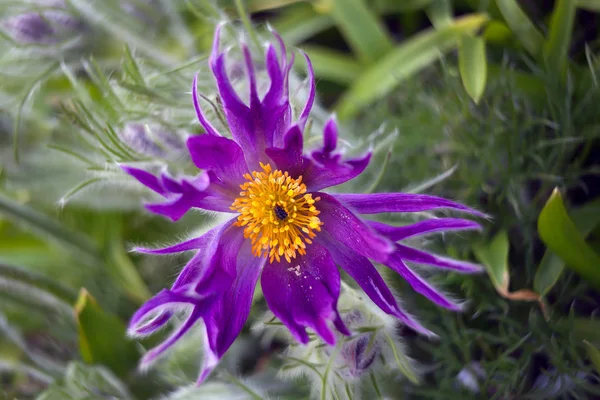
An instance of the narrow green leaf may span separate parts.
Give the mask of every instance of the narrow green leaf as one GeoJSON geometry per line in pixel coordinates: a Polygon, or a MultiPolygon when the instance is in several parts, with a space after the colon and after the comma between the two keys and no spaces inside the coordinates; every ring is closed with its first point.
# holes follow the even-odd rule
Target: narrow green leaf
{"type": "Polygon", "coordinates": [[[113,273],[115,281],[123,290],[127,294],[133,299],[141,303],[150,298],[151,294],[148,288],[134,265],[128,255],[123,245],[123,241],[120,232],[115,229],[111,229],[107,231],[107,249],[106,253],[108,258],[107,263],[111,272],[113,273]]]}
{"type": "Polygon", "coordinates": [[[389,332],[385,331],[383,332],[392,352],[396,364],[403,375],[410,381],[415,384],[419,384],[419,378],[416,373],[411,363],[411,361],[402,350],[398,348],[397,344],[394,339],[389,332]]]}
{"type": "Polygon", "coordinates": [[[562,80],[566,71],[568,56],[568,52],[571,40],[576,10],[576,6],[574,0],[557,0],[553,11],[549,29],[548,36],[543,48],[543,53],[546,66],[552,77],[562,80]]]}
{"type": "Polygon", "coordinates": [[[335,50],[313,45],[303,46],[303,50],[310,56],[315,72],[316,76],[335,82],[343,84],[348,84],[352,82],[359,76],[364,68],[360,63],[350,56],[335,50]]]}
{"type": "Polygon", "coordinates": [[[87,364],[99,364],[107,366],[118,376],[125,376],[136,367],[139,356],[135,343],[126,339],[126,328],[122,321],[116,316],[108,313],[101,309],[94,299],[86,290],[81,289],[75,308],[75,313],[78,327],[79,339],[79,347],[82,358],[87,364]]]}
{"type": "Polygon", "coordinates": [[[443,28],[451,24],[453,16],[452,8],[452,4],[450,0],[438,0],[431,3],[426,9],[427,14],[433,26],[439,29],[443,28]]]}
{"type": "Polygon", "coordinates": [[[273,19],[271,23],[275,29],[289,45],[296,45],[331,27],[334,23],[333,19],[330,15],[320,14],[316,12],[314,8],[308,4],[298,4],[287,10],[282,10],[280,14],[273,19]]]}
{"type": "Polygon", "coordinates": [[[0,261],[0,278],[8,279],[36,287],[37,289],[45,291],[67,303],[73,303],[77,297],[76,291],[51,278],[36,272],[27,270],[27,269],[5,264],[0,261]]]}
{"type": "Polygon", "coordinates": [[[592,363],[595,367],[598,374],[600,374],[600,350],[599,350],[589,342],[584,340],[583,342],[585,345],[587,349],[589,358],[592,363]]]}
{"type": "Polygon", "coordinates": [[[104,29],[115,37],[119,39],[142,52],[147,56],[159,63],[167,66],[175,64],[175,57],[156,46],[156,44],[145,35],[144,24],[141,20],[137,20],[127,13],[123,12],[118,12],[119,8],[111,5],[112,2],[104,0],[68,0],[68,4],[72,6],[89,21],[93,24],[104,29]]]}
{"type": "Polygon", "coordinates": [[[600,256],[589,247],[566,211],[562,198],[559,191],[555,189],[540,214],[538,221],[538,231],[541,239],[546,245],[551,250],[565,261],[566,265],[587,280],[596,287],[600,287],[600,256]]]}
{"type": "Polygon", "coordinates": [[[535,57],[537,57],[541,55],[544,39],[542,33],[538,30],[525,13],[520,7],[517,0],[496,0],[496,3],[506,22],[526,50],[528,52],[535,57]]]}
{"type": "Polygon", "coordinates": [[[402,13],[421,10],[437,0],[404,0],[400,1],[396,0],[373,0],[372,3],[373,7],[379,12],[383,14],[402,13]]]}
{"type": "Polygon", "coordinates": [[[85,236],[80,233],[73,232],[64,227],[58,222],[34,210],[17,203],[9,198],[0,195],[0,214],[4,214],[16,224],[23,224],[38,233],[50,238],[52,240],[59,243],[68,248],[73,249],[83,254],[96,261],[100,260],[101,258],[98,248],[85,236]]]}
{"type": "Polygon", "coordinates": [[[475,246],[474,251],[476,257],[485,267],[492,282],[497,289],[507,291],[509,282],[508,265],[509,244],[507,232],[503,230],[497,233],[494,237],[488,244],[475,246]]]}
{"type": "Polygon", "coordinates": [[[463,35],[459,47],[459,66],[462,82],[467,92],[476,104],[478,103],[485,89],[487,74],[487,64],[485,48],[485,43],[482,38],[469,35],[463,35]]]}
{"type": "Polygon", "coordinates": [[[20,131],[22,120],[23,111],[30,98],[31,98],[38,87],[53,73],[57,70],[59,63],[54,63],[37,77],[31,81],[30,85],[26,91],[17,109],[15,120],[13,136],[13,156],[16,163],[19,164],[19,143],[20,131]]]}
{"type": "Polygon", "coordinates": [[[358,58],[366,64],[371,64],[383,56],[393,48],[393,41],[382,22],[364,0],[332,0],[331,15],[350,46],[354,51],[358,58]]]}
{"type": "Polygon", "coordinates": [[[73,362],[68,365],[64,378],[53,384],[36,398],[36,400],[75,400],[84,399],[89,400],[118,399],[126,400],[133,399],[125,384],[104,367],[96,366],[88,366],[79,362],[73,362]]]}
{"type": "MultiPolygon", "coordinates": [[[[545,253],[536,272],[534,279],[534,290],[542,296],[544,296],[550,291],[564,271],[564,261],[549,249],[545,253]]],[[[596,199],[575,210],[570,213],[571,218],[577,229],[581,234],[583,238],[586,238],[600,222],[600,199],[596,199]]]]}
{"type": "Polygon", "coordinates": [[[576,6],[580,8],[586,9],[590,11],[600,12],[600,0],[575,0],[576,2],[576,6]]]}
{"type": "Polygon", "coordinates": [[[476,31],[489,19],[483,14],[470,14],[454,21],[451,25],[440,30],[429,29],[406,41],[391,51],[383,58],[364,72],[347,91],[335,107],[340,119],[346,119],[356,114],[361,108],[366,106],[376,99],[386,95],[403,81],[439,58],[441,54],[450,50],[457,45],[459,39],[462,34],[476,31]]]}

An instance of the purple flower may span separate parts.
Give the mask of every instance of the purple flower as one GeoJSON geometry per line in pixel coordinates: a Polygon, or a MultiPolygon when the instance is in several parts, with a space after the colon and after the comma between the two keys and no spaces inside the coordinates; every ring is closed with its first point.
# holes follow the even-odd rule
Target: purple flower
{"type": "Polygon", "coordinates": [[[196,78],[191,89],[197,117],[207,134],[189,137],[187,144],[192,160],[202,172],[195,176],[173,177],[164,172],[158,176],[137,168],[123,167],[126,172],[164,198],[163,202],[146,205],[147,209],[176,221],[192,208],[229,213],[232,219],[201,236],[163,249],[137,248],[141,253],[166,254],[194,250],[195,254],[170,289],[163,290],[139,309],[131,320],[129,331],[132,336],[147,335],[162,327],[180,310],[186,310],[184,322],[161,344],[144,355],[142,366],[148,365],[171,346],[202,318],[206,332],[206,354],[199,381],[203,381],[239,334],[248,317],[255,287],[259,279],[268,306],[300,343],[308,343],[307,328],[313,329],[328,345],[337,342],[333,327],[346,336],[350,334],[337,309],[340,286],[339,266],[360,285],[368,297],[386,313],[396,317],[407,326],[425,335],[434,334],[401,308],[371,261],[383,264],[400,274],[414,289],[435,303],[450,310],[459,310],[460,306],[428,283],[407,265],[407,261],[464,273],[481,272],[479,265],[447,258],[412,248],[398,242],[404,239],[433,232],[479,229],[479,224],[468,220],[449,218],[434,219],[400,227],[362,219],[360,215],[396,212],[418,212],[436,209],[452,209],[481,216],[480,212],[446,199],[431,196],[399,193],[360,194],[331,194],[323,190],[355,178],[367,167],[371,154],[348,160],[337,151],[337,123],[333,117],[325,124],[322,147],[306,152],[303,146],[303,133],[315,96],[314,76],[310,60],[306,55],[310,84],[308,100],[297,119],[293,121],[288,92],[288,79],[294,56],[289,58],[281,38],[274,34],[279,46],[268,45],[264,64],[271,83],[262,98],[258,93],[255,69],[248,47],[241,45],[249,84],[249,101],[243,101],[234,89],[226,71],[226,53],[221,49],[217,27],[210,62],[232,138],[225,137],[208,121],[199,103],[196,78]]]}

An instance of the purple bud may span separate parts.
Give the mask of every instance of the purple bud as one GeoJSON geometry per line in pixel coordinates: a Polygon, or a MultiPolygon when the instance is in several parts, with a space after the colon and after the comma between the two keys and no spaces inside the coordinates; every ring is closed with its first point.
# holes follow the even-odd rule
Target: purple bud
{"type": "Polygon", "coordinates": [[[370,334],[363,334],[353,339],[349,340],[343,344],[340,355],[343,359],[346,368],[341,372],[349,377],[354,378],[360,377],[363,374],[372,366],[381,349],[377,339],[371,341],[372,335],[377,335],[374,332],[370,334]]]}
{"type": "Polygon", "coordinates": [[[139,154],[152,157],[169,158],[175,158],[185,152],[185,146],[183,141],[179,135],[169,131],[158,125],[151,125],[146,128],[145,124],[135,123],[128,123],[120,133],[120,137],[126,145],[139,154]]]}
{"type": "MultiPolygon", "coordinates": [[[[7,18],[1,22],[2,28],[17,42],[23,44],[37,44],[42,45],[55,44],[61,41],[70,39],[76,34],[82,30],[84,25],[81,21],[65,11],[59,10],[49,10],[41,12],[29,12],[7,18]]],[[[56,3],[55,7],[62,7],[60,3],[56,3]]]]}

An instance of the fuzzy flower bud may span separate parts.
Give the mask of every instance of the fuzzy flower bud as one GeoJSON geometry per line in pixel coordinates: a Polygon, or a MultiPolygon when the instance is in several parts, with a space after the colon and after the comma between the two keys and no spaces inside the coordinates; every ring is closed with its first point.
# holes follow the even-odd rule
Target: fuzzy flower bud
{"type": "Polygon", "coordinates": [[[0,25],[12,39],[21,44],[28,44],[47,45],[56,44],[62,41],[71,39],[75,35],[82,31],[84,27],[83,22],[68,12],[63,2],[57,1],[49,3],[43,3],[39,5],[49,8],[54,8],[38,12],[27,12],[10,17],[2,21],[0,25]]]}
{"type": "Polygon", "coordinates": [[[185,146],[181,137],[176,133],[168,131],[164,127],[154,124],[149,125],[138,123],[128,123],[120,133],[120,137],[126,145],[139,154],[145,156],[171,159],[178,158],[181,154],[185,152],[185,146]]]}

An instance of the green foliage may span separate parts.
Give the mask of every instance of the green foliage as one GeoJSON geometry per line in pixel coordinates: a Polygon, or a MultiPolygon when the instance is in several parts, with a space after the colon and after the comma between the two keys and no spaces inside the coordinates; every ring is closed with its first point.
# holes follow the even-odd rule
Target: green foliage
{"type": "MultiPolygon", "coordinates": [[[[555,189],[542,211],[538,221],[538,229],[541,239],[551,250],[565,261],[566,265],[582,276],[589,282],[596,287],[600,287],[600,271],[597,266],[600,265],[600,256],[587,244],[574,223],[569,216],[564,205],[559,191],[555,189]]],[[[594,226],[598,224],[598,220],[594,220],[594,226]]]]}
{"type": "Polygon", "coordinates": [[[86,363],[104,365],[111,369],[118,376],[125,376],[135,369],[139,356],[135,343],[126,339],[126,330],[124,324],[117,316],[111,315],[102,310],[86,290],[82,288],[75,306],[75,316],[78,328],[79,338],[79,347],[82,358],[86,363]],[[97,332],[110,332],[110,335],[102,335],[97,332]]]}
{"type": "MultiPolygon", "coordinates": [[[[593,313],[598,307],[598,223],[597,160],[600,119],[598,115],[598,39],[581,25],[577,9],[599,12],[598,0],[555,0],[553,9],[514,0],[375,0],[221,0],[130,0],[66,0],[67,14],[84,22],[86,28],[71,40],[46,47],[17,43],[1,26],[0,41],[0,397],[52,399],[264,398],[305,399],[313,388],[316,398],[408,398],[445,398],[447,392],[467,398],[598,398],[600,323],[593,313]],[[350,383],[340,373],[345,367],[337,352],[312,339],[309,347],[294,346],[282,353],[279,348],[292,342],[276,320],[262,323],[256,318],[266,307],[258,292],[250,322],[261,329],[245,330],[209,382],[198,388],[192,386],[202,352],[203,329],[199,326],[146,376],[134,371],[143,345],[125,338],[125,324],[140,303],[171,283],[187,257],[149,257],[127,254],[132,243],[154,245],[189,237],[212,223],[212,216],[189,215],[176,224],[145,214],[139,205],[149,195],[121,174],[119,163],[135,163],[180,174],[196,171],[189,159],[160,136],[163,130],[182,140],[187,134],[201,134],[189,97],[191,79],[197,71],[205,108],[212,122],[223,118],[206,63],[215,24],[224,19],[237,20],[242,9],[242,24],[227,24],[226,46],[241,36],[258,48],[266,37],[265,18],[291,46],[300,46],[312,59],[318,79],[318,93],[345,123],[340,137],[351,145],[373,143],[374,161],[364,175],[342,190],[425,192],[447,196],[491,214],[482,238],[469,234],[428,239],[427,244],[445,254],[480,260],[489,274],[471,278],[456,274],[430,277],[436,284],[469,301],[462,315],[438,309],[414,293],[397,275],[386,274],[407,307],[441,337],[436,341],[418,337],[393,322],[370,321],[339,343],[346,345],[360,335],[369,336],[369,348],[384,347],[378,367],[350,383]],[[124,133],[129,125],[138,123],[155,153],[126,139],[124,133]],[[464,375],[476,383],[475,389],[464,386],[464,375]],[[295,378],[283,381],[277,370],[295,378]]],[[[11,1],[0,4],[0,18],[43,9],[31,2],[11,1]]],[[[356,305],[340,299],[342,312],[370,306],[359,295],[356,305]]],[[[317,133],[326,113],[318,106],[311,133],[317,133]]],[[[295,75],[291,83],[295,98],[300,81],[295,75]]],[[[306,138],[311,146],[317,135],[306,138]]]]}

